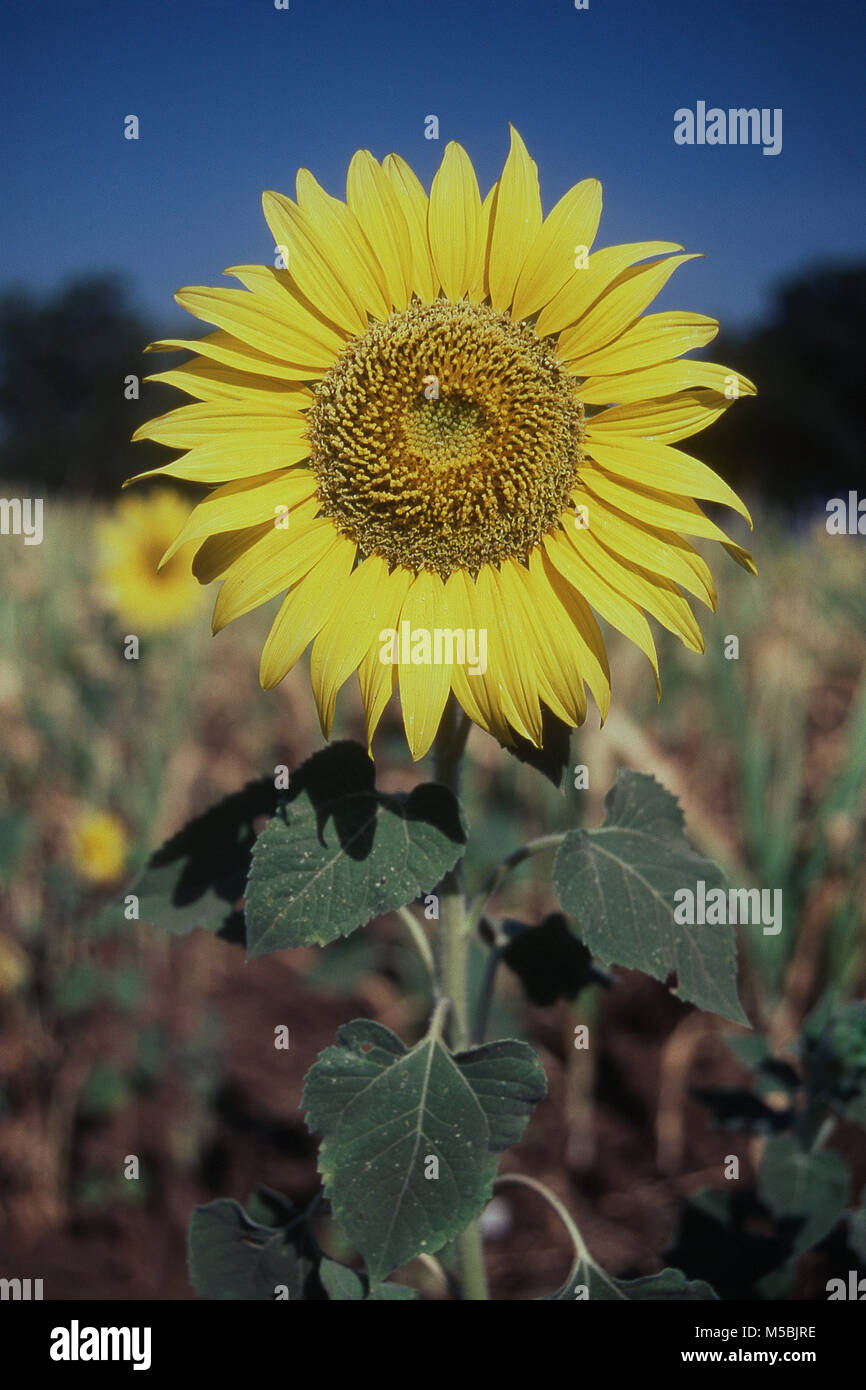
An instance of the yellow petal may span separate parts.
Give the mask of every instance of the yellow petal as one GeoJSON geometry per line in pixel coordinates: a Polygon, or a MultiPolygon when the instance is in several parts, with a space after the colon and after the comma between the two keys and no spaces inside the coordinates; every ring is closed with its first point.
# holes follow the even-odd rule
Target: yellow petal
{"type": "Polygon", "coordinates": [[[309,302],[313,304],[334,323],[351,334],[364,333],[367,327],[367,313],[362,299],[351,282],[347,283],[322,246],[318,225],[291,200],[280,194],[268,190],[262,197],[264,214],[277,245],[286,247],[292,277],[309,302]]]}
{"type": "Polygon", "coordinates": [[[248,439],[239,440],[235,433],[222,438],[215,438],[195,447],[176,461],[142,473],[127,481],[124,486],[151,476],[174,477],[202,483],[224,483],[288,468],[308,458],[310,454],[310,443],[300,433],[291,440],[286,429],[274,432],[258,431],[248,439]]]}
{"type": "Polygon", "coordinates": [[[587,488],[610,504],[641,522],[657,527],[662,527],[687,535],[696,535],[726,543],[728,538],[703,512],[697,503],[688,498],[657,492],[647,487],[631,483],[625,486],[615,481],[612,476],[597,469],[585,469],[583,476],[587,488]]]}
{"type": "Polygon", "coordinates": [[[422,185],[406,162],[396,155],[391,153],[384,161],[383,168],[396,194],[405,216],[411,244],[411,268],[410,287],[424,303],[432,302],[438,296],[439,282],[432,261],[427,231],[428,213],[428,197],[422,185]]]}
{"type": "Polygon", "coordinates": [[[577,324],[560,334],[556,348],[558,359],[565,361],[575,358],[585,359],[617,338],[642,312],[657,295],[678,266],[696,257],[688,253],[652,263],[629,272],[602,296],[577,324]]]}
{"type": "Polygon", "coordinates": [[[428,234],[432,260],[439,280],[447,297],[455,301],[463,297],[475,283],[484,250],[481,214],[481,202],[476,176],[469,157],[459,144],[450,141],[432,184],[428,213],[428,234]]]}
{"type": "MultiPolygon", "coordinates": [[[[716,502],[734,509],[752,525],[748,509],[734,491],[715,472],[695,458],[667,445],[654,442],[611,437],[609,442],[593,438],[587,446],[592,457],[618,483],[623,480],[663,492],[716,502]]],[[[590,486],[598,475],[594,471],[585,475],[590,486]]]]}
{"type": "Polygon", "coordinates": [[[491,241],[491,224],[499,187],[498,181],[490,189],[482,204],[481,211],[481,236],[482,252],[475,280],[469,291],[469,299],[474,302],[481,303],[489,296],[490,290],[488,277],[491,241]]]}
{"type": "Polygon", "coordinates": [[[496,690],[499,704],[508,722],[517,733],[528,739],[537,747],[541,746],[542,722],[537,690],[512,634],[511,625],[513,619],[501,590],[498,572],[488,564],[480,570],[476,580],[477,607],[484,613],[484,625],[487,630],[487,670],[485,678],[496,690]]]}
{"type": "MultiPolygon", "coordinates": [[[[402,624],[409,623],[411,653],[411,638],[417,629],[425,629],[432,645],[434,629],[442,626],[444,584],[440,576],[422,569],[416,576],[404,598],[398,626],[398,639],[400,643],[399,685],[405,732],[413,760],[417,761],[428,751],[438,730],[450,687],[451,667],[443,662],[418,663],[402,661],[402,624]]],[[[431,658],[435,655],[431,646],[431,658]]]]}
{"type": "Polygon", "coordinates": [[[159,562],[162,567],[185,543],[208,535],[251,527],[270,519],[272,524],[283,516],[282,508],[289,510],[314,496],[316,487],[316,476],[308,470],[298,469],[261,482],[252,483],[246,479],[230,483],[213,491],[195,506],[181,531],[159,562]]]}
{"type": "Polygon", "coordinates": [[[679,390],[700,387],[722,394],[753,395],[757,393],[754,384],[746,378],[721,365],[690,359],[683,359],[636,370],[590,378],[581,383],[580,394],[585,404],[605,404],[616,402],[626,405],[668,395],[679,390]]]}
{"type": "MultiPolygon", "coordinates": [[[[708,566],[685,540],[672,531],[647,525],[619,512],[584,489],[574,489],[572,495],[575,504],[584,509],[590,532],[614,554],[619,555],[640,566],[671,579],[713,608],[715,604],[715,592],[708,566]]],[[[583,531],[574,525],[570,518],[562,517],[563,528],[569,538],[578,545],[583,531]]]]}
{"type": "Polygon", "coordinates": [[[198,549],[192,564],[192,572],[201,585],[208,584],[225,573],[236,560],[272,529],[273,522],[269,520],[256,526],[221,533],[208,537],[198,549]]]}
{"type": "MultiPolygon", "coordinates": [[[[358,667],[365,653],[382,628],[388,596],[388,562],[379,556],[372,556],[362,561],[353,571],[344,589],[340,604],[335,608],[314,641],[310,662],[311,681],[323,733],[326,739],[330,737],[337,694],[341,686],[358,667]]],[[[388,617],[393,615],[388,607],[388,617]]]]}
{"type": "Polygon", "coordinates": [[[557,717],[573,727],[579,725],[586,718],[587,704],[583,681],[573,648],[566,654],[556,640],[556,627],[548,621],[546,591],[533,582],[529,570],[523,565],[511,560],[503,562],[500,572],[500,583],[506,603],[515,616],[514,633],[524,660],[532,663],[540,697],[557,717]]]}
{"type": "Polygon", "coordinates": [[[343,588],[351,572],[358,546],[335,532],[332,547],[288,593],[277,614],[263,649],[260,666],[260,682],[263,689],[273,688],[281,681],[316,635],[340,601],[343,588]]]}
{"type": "Polygon", "coordinates": [[[605,442],[631,441],[640,439],[669,444],[699,432],[714,422],[732,403],[715,392],[704,390],[693,390],[651,400],[642,400],[631,404],[612,407],[592,416],[586,423],[586,437],[605,442]]]}
{"type": "Polygon", "coordinates": [[[206,403],[182,406],[143,424],[132,435],[132,441],[148,439],[176,448],[188,448],[227,435],[240,433],[245,437],[261,433],[271,435],[284,433],[287,441],[292,442],[303,436],[307,428],[307,418],[298,412],[288,411],[276,397],[270,402],[251,401],[206,403]]]}
{"type": "Polygon", "coordinates": [[[291,384],[254,376],[233,369],[201,356],[167,371],[148,375],[144,380],[176,387],[202,401],[212,402],[224,400],[267,403],[278,401],[289,411],[306,410],[315,398],[310,388],[298,382],[291,384]]]}
{"type": "Polygon", "coordinates": [[[603,724],[608,714],[610,703],[610,670],[603,638],[597,623],[586,601],[563,576],[549,558],[544,547],[540,545],[531,553],[529,565],[534,584],[546,587],[549,596],[545,606],[545,616],[552,630],[558,630],[560,641],[574,650],[583,678],[593,695],[603,724]]]}
{"type": "Polygon", "coordinates": [[[617,589],[611,587],[594,571],[561,533],[551,532],[545,537],[544,544],[548,557],[563,576],[603,619],[619,630],[645,654],[653,667],[659,693],[661,689],[659,681],[658,660],[655,645],[649,625],[640,610],[617,589]]]}
{"type": "Polygon", "coordinates": [[[536,331],[542,336],[553,334],[574,324],[626,268],[649,257],[672,251],[683,251],[679,244],[656,241],[624,244],[603,248],[587,257],[585,263],[574,269],[574,255],[569,276],[564,285],[542,309],[536,323],[536,331]]]}
{"type": "Polygon", "coordinates": [[[376,632],[358,666],[359,683],[365,714],[367,745],[369,752],[378,723],[396,684],[396,667],[391,661],[381,661],[382,643],[381,634],[383,630],[397,631],[403,601],[414,577],[412,571],[398,567],[383,577],[376,601],[376,632]]]}
{"type": "Polygon", "coordinates": [[[336,533],[330,520],[313,516],[318,507],[314,499],[312,505],[300,504],[288,530],[273,528],[258,542],[243,553],[225,572],[212,617],[212,631],[216,633],[233,621],[274,598],[304,576],[332,547],[336,533]]]}
{"type": "MultiPolygon", "coordinates": [[[[451,684],[456,698],[470,719],[509,748],[514,745],[514,737],[508,725],[497,690],[486,672],[469,673],[465,666],[455,665],[451,672],[451,684]]],[[[456,570],[450,575],[445,585],[445,598],[450,626],[466,631],[487,628],[489,618],[486,612],[481,614],[475,583],[464,571],[456,570]]]]}
{"type": "Polygon", "coordinates": [[[258,295],[239,290],[204,287],[190,287],[175,294],[176,301],[196,317],[227,330],[260,352],[277,357],[292,367],[294,373],[326,369],[334,363],[334,349],[304,327],[289,324],[276,315],[268,301],[258,295]]]}
{"type": "Polygon", "coordinates": [[[586,246],[587,252],[594,241],[602,211],[602,186],[597,179],[586,179],[571,188],[548,214],[528,251],[515,288],[512,312],[514,318],[526,318],[551,301],[576,273],[574,264],[577,252],[586,246]]]}
{"type": "Polygon", "coordinates": [[[724,548],[739,565],[753,575],[757,575],[757,567],[753,558],[749,552],[734,543],[725,541],[723,544],[724,548]]]}
{"type": "Polygon", "coordinates": [[[701,653],[704,649],[703,639],[691,608],[672,582],[660,576],[654,575],[608,552],[588,532],[584,532],[575,543],[578,556],[601,580],[609,589],[619,593],[636,605],[646,610],[664,626],[677,635],[689,649],[701,653]]]}
{"type": "Polygon", "coordinates": [[[223,273],[238,280],[260,300],[267,304],[269,312],[291,329],[303,332],[336,356],[342,351],[348,339],[348,333],[331,322],[317,307],[302,302],[300,290],[287,270],[264,265],[241,265],[227,268],[223,273]]]}
{"type": "Polygon", "coordinates": [[[320,246],[333,270],[339,275],[342,283],[356,291],[364,308],[373,315],[382,318],[387,317],[390,307],[383,270],[354,212],[344,203],[328,194],[307,169],[300,169],[296,178],[297,199],[302,211],[308,215],[315,229],[320,246]]]}
{"type": "Polygon", "coordinates": [[[710,342],[718,333],[718,322],[703,315],[682,311],[670,311],[645,315],[607,346],[567,363],[566,370],[573,375],[587,375],[591,373],[632,371],[640,367],[648,367],[710,342]]]}
{"type": "MultiPolygon", "coordinates": [[[[174,338],[161,340],[147,346],[146,351],[163,353],[167,351],[190,350],[233,369],[251,373],[261,378],[294,383],[299,374],[298,369],[265,353],[260,352],[229,334],[218,330],[199,339],[190,340],[174,338]]],[[[327,368],[302,372],[303,380],[318,380],[326,369],[327,368]]]]}
{"type": "Polygon", "coordinates": [[[346,189],[348,204],[374,250],[383,274],[390,304],[397,309],[406,309],[412,290],[412,249],[409,230],[403,208],[390,180],[369,151],[361,150],[354,155],[349,166],[346,189]]]}
{"type": "Polygon", "coordinates": [[[530,157],[520,136],[512,124],[510,151],[505,164],[493,208],[488,275],[492,307],[500,313],[510,306],[518,279],[530,248],[536,239],[542,224],[542,215],[537,166],[530,157]]]}

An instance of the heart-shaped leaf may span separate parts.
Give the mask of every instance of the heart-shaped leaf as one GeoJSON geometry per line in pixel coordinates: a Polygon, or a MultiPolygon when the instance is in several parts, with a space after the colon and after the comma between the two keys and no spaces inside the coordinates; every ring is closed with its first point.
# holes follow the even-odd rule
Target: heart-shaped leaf
{"type": "Polygon", "coordinates": [[[693,851],[683,836],[683,815],[676,798],[650,776],[622,771],[606,798],[606,817],[600,829],[570,831],[559,848],[554,866],[554,886],[563,907],[582,925],[581,935],[592,954],[604,962],[639,969],[664,982],[675,971],[680,995],[701,1007],[739,1022],[746,1022],[736,991],[736,944],[732,925],[682,925],[675,917],[677,890],[696,891],[701,880],[706,893],[725,882],[718,866],[693,851]]]}
{"type": "Polygon", "coordinates": [[[545,1076],[533,1051],[524,1043],[508,1040],[453,1055],[441,1044],[435,1029],[410,1050],[388,1028],[361,1019],[339,1029],[335,1045],[325,1050],[307,1075],[303,1101],[311,1130],[323,1136],[318,1164],[334,1214],[365,1258],[372,1285],[420,1252],[433,1253],[459,1233],[480,1212],[489,1197],[497,1166],[496,1152],[519,1139],[535,1103],[546,1094],[545,1076]]]}
{"type": "Polygon", "coordinates": [[[292,776],[285,804],[264,829],[255,844],[246,895],[247,948],[250,958],[284,947],[326,943],[349,933],[375,916],[406,905],[433,888],[464,852],[466,832],[459,805],[450,790],[426,783],[405,794],[387,794],[376,790],[374,765],[360,744],[339,742],[308,759],[292,776]]]}

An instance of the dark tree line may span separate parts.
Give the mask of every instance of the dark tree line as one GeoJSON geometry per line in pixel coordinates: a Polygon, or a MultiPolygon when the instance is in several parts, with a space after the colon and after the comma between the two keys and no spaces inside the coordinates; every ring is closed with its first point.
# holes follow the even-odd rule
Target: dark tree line
{"type": "Polygon", "coordinates": [[[143,353],[145,345],[158,335],[131,306],[123,283],[110,276],[78,280],[47,298],[16,290],[0,297],[0,459],[4,490],[17,483],[29,496],[62,491],[87,496],[114,494],[124,478],[154,465],[169,453],[149,443],[130,444],[130,437],[136,426],[180,400],[176,393],[158,385],[141,384],[138,399],[127,399],[124,382],[130,376],[142,377],[169,366],[169,358],[143,353]]]}
{"type": "Polygon", "coordinates": [[[769,503],[792,513],[805,513],[831,496],[846,495],[850,488],[866,491],[866,396],[862,351],[866,336],[866,267],[823,267],[780,286],[770,320],[742,338],[718,338],[707,354],[752,378],[759,395],[743,399],[700,439],[699,456],[736,487],[763,495],[769,503]]]}

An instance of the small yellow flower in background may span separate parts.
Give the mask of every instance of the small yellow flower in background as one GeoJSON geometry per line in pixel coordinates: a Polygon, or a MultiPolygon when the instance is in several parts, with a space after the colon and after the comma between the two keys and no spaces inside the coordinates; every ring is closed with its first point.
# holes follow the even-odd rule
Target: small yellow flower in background
{"type": "Polygon", "coordinates": [[[78,875],[89,882],[96,884],[109,884],[118,879],[125,865],[128,845],[126,830],[121,820],[114,813],[92,810],[84,810],[77,815],[71,827],[71,858],[78,875]]]}
{"type": "Polygon", "coordinates": [[[98,522],[96,527],[97,577],[107,602],[133,633],[154,632],[170,629],[186,621],[200,609],[202,591],[190,572],[195,546],[182,547],[160,570],[161,557],[189,515],[189,506],[171,490],[162,488],[145,497],[127,496],[120,501],[111,516],[98,522]]]}
{"type": "Polygon", "coordinates": [[[482,201],[471,160],[459,144],[449,143],[428,195],[403,159],[358,151],[349,165],[345,203],[328,195],[306,169],[297,175],[297,200],[265,192],[264,214],[287,269],[244,265],[229,270],[245,289],[189,288],[175,296],[182,307],[218,328],[199,340],[174,339],[152,345],[154,350],[190,349],[195,357],[156,377],[197,399],[140,428],[135,434],[188,452],[155,472],[211,485],[167,553],[195,542],[194,573],[202,583],[223,580],[213,616],[214,630],[285,592],[264,648],[259,678],[266,689],[279,683],[312,641],[311,678],[324,735],[329,737],[338,689],[357,670],[366,714],[368,742],[396,685],[413,758],[430,748],[450,690],[474,721],[510,746],[516,733],[541,746],[543,705],[571,726],[587,716],[586,684],[605,717],[611,696],[605,644],[592,610],[628,636],[659,670],[648,614],[700,652],[704,641],[683,590],[714,609],[717,597],[709,567],[685,537],[714,538],[746,569],[754,564],[703,512],[696,497],[748,512],[726,483],[698,460],[670,446],[714,421],[751,383],[720,365],[678,359],[716,336],[717,321],[685,310],[642,315],[679,265],[692,258],[671,242],[645,241],[590,252],[601,215],[601,185],[593,178],[577,184],[543,217],[536,166],[514,129],[502,176],[482,201]],[[450,633],[441,661],[396,636],[450,633]],[[474,668],[459,659],[459,633],[478,657],[474,668]],[[395,634],[391,658],[382,648],[388,633],[395,634]]]}
{"type": "Polygon", "coordinates": [[[0,932],[0,997],[13,993],[29,979],[31,972],[29,955],[13,937],[0,932]]]}

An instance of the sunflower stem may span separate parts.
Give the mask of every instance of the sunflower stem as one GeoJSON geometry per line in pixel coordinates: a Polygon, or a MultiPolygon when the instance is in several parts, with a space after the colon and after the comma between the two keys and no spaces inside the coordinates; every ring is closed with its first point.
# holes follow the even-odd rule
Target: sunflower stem
{"type": "Polygon", "coordinates": [[[395,909],[395,915],[399,917],[410,933],[413,943],[416,948],[431,979],[435,981],[436,970],[433,952],[429,941],[422,925],[414,916],[408,907],[395,909]]]}
{"type": "MultiPolygon", "coordinates": [[[[451,1002],[447,1034],[451,1049],[458,1052],[468,1044],[468,963],[469,939],[466,930],[467,911],[462,886],[461,868],[459,864],[443,878],[437,889],[440,914],[440,984],[443,993],[451,1002]]],[[[451,695],[444,711],[433,749],[436,781],[457,796],[459,792],[460,766],[469,730],[469,721],[451,695]]],[[[463,1299],[469,1301],[488,1301],[488,1295],[480,1230],[475,1220],[455,1239],[463,1299]]]]}
{"type": "Polygon", "coordinates": [[[466,933],[470,936],[477,930],[488,904],[512,870],[531,856],[551,848],[558,848],[565,838],[565,832],[554,832],[529,841],[510,854],[488,874],[469,907],[466,920],[466,933]]]}

